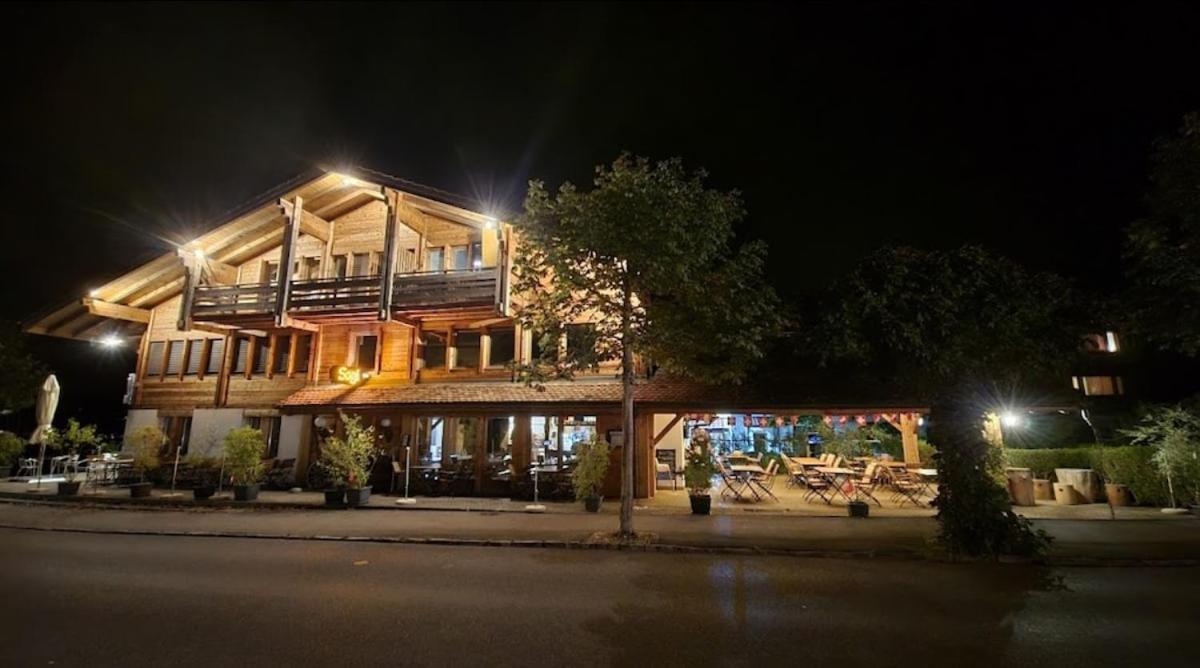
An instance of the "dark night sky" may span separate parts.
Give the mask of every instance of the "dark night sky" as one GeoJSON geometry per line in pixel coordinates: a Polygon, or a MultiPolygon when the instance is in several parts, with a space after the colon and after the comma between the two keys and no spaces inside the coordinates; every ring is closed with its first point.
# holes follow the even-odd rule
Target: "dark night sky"
{"type": "MultiPolygon", "coordinates": [[[[942,247],[977,241],[1026,262],[1105,288],[1118,282],[1121,228],[1139,213],[1151,141],[1175,129],[1183,113],[1200,107],[1200,10],[1183,4],[1128,8],[1005,3],[989,7],[831,3],[806,5],[434,6],[327,5],[5,7],[3,138],[5,237],[0,259],[11,274],[0,314],[13,319],[76,295],[166,248],[158,237],[187,241],[228,208],[313,165],[360,164],[481,199],[502,210],[516,210],[528,179],[587,181],[593,166],[627,150],[654,157],[678,156],[711,172],[714,185],[742,189],[751,215],[742,233],[771,243],[770,275],[785,294],[818,286],[878,245],[896,243],[942,247]],[[55,270],[37,283],[22,278],[50,268],[55,270]]],[[[94,351],[59,347],[47,355],[95,358],[94,351]]],[[[120,381],[124,362],[100,367],[120,381]]]]}

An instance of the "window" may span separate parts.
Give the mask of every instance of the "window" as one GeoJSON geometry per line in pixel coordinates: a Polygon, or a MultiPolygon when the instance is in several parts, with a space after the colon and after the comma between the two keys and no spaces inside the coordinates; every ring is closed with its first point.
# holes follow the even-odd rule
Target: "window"
{"type": "Polygon", "coordinates": [[[441,247],[427,249],[426,270],[435,271],[441,271],[446,268],[445,255],[445,250],[441,247]]]}
{"type": "Polygon", "coordinates": [[[204,373],[213,374],[220,373],[223,362],[225,339],[211,339],[209,347],[207,363],[204,373]]]}
{"type": "Polygon", "coordinates": [[[369,275],[370,261],[370,253],[354,253],[352,264],[352,275],[357,277],[369,275]]]}
{"type": "Polygon", "coordinates": [[[320,271],[321,265],[321,258],[314,256],[300,258],[296,274],[297,278],[303,280],[319,278],[321,275],[320,271]]]}
{"type": "Polygon", "coordinates": [[[531,346],[531,362],[537,363],[540,360],[545,360],[553,362],[558,356],[559,342],[559,337],[554,334],[534,331],[531,336],[532,341],[531,346]]]}
{"type": "Polygon", "coordinates": [[[269,359],[269,338],[256,337],[254,340],[254,350],[253,373],[258,374],[265,374],[269,359]]]}
{"type": "Polygon", "coordinates": [[[235,340],[235,348],[233,364],[233,372],[243,374],[247,371],[247,361],[249,354],[250,339],[242,337],[235,340]]]}
{"type": "Polygon", "coordinates": [[[205,340],[203,339],[190,340],[185,373],[187,375],[198,375],[203,365],[203,355],[205,340]]]}
{"type": "Polygon", "coordinates": [[[356,341],[354,365],[362,369],[376,369],[376,356],[378,345],[378,335],[359,335],[356,341]]]}
{"type": "Polygon", "coordinates": [[[579,354],[594,351],[596,343],[596,332],[595,325],[591,324],[572,324],[566,326],[567,350],[574,354],[579,354]]]}
{"type": "Polygon", "coordinates": [[[1073,386],[1077,389],[1082,390],[1085,396],[1114,396],[1123,394],[1123,387],[1122,378],[1115,376],[1078,376],[1073,378],[1073,386]]]}
{"type": "Polygon", "coordinates": [[[465,270],[469,268],[469,253],[467,245],[461,245],[451,247],[452,270],[465,270]]]}
{"type": "Polygon", "coordinates": [[[281,417],[276,417],[266,416],[260,417],[256,416],[246,417],[246,425],[259,430],[263,435],[266,446],[265,453],[265,458],[274,458],[278,456],[279,440],[281,425],[281,417]]]}
{"type": "Polygon", "coordinates": [[[178,375],[182,369],[184,349],[186,342],[181,340],[169,341],[168,348],[166,370],[166,375],[178,375]]]}
{"type": "Polygon", "coordinates": [[[511,328],[494,328],[488,330],[490,342],[488,365],[493,367],[502,366],[512,361],[515,355],[515,330],[511,328]]]}
{"type": "Polygon", "coordinates": [[[481,333],[477,331],[460,331],[454,333],[454,344],[456,349],[454,368],[459,369],[478,369],[480,361],[481,333]]]}
{"type": "Polygon", "coordinates": [[[348,274],[347,270],[348,268],[348,257],[344,255],[334,256],[334,277],[341,279],[342,278],[346,278],[348,274]]]}
{"type": "Polygon", "coordinates": [[[425,332],[423,351],[424,368],[444,368],[446,365],[447,337],[446,333],[431,332],[425,332]]]}
{"type": "Polygon", "coordinates": [[[147,376],[160,376],[162,373],[162,366],[165,347],[165,342],[159,341],[150,342],[147,353],[146,370],[145,372],[147,376]]]}
{"type": "Polygon", "coordinates": [[[1117,333],[1112,331],[1107,331],[1103,334],[1093,334],[1089,335],[1084,338],[1084,350],[1091,352],[1096,352],[1115,353],[1121,350],[1117,333]]]}
{"type": "Polygon", "coordinates": [[[267,261],[262,264],[260,281],[264,283],[269,283],[276,282],[279,277],[279,263],[267,261]]]}
{"type": "Polygon", "coordinates": [[[471,264],[472,268],[477,270],[482,267],[482,249],[481,242],[473,242],[470,246],[471,264]]]}
{"type": "Polygon", "coordinates": [[[272,372],[276,374],[286,374],[288,371],[288,364],[291,348],[291,335],[280,335],[275,337],[275,353],[272,368],[272,372]]]}
{"type": "Polygon", "coordinates": [[[295,364],[294,369],[296,373],[307,373],[309,369],[309,359],[311,355],[312,334],[304,334],[298,336],[296,341],[295,364]]]}
{"type": "Polygon", "coordinates": [[[160,451],[160,455],[173,457],[176,451],[182,456],[187,454],[189,445],[192,420],[191,416],[161,416],[159,420],[159,429],[167,439],[160,451]]]}

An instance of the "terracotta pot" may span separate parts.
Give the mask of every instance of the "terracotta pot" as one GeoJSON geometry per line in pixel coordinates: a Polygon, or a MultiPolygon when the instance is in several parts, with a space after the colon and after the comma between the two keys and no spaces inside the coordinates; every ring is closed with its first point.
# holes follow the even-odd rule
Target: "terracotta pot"
{"type": "Polygon", "coordinates": [[[1105,483],[1105,494],[1110,504],[1114,506],[1131,506],[1134,502],[1133,496],[1127,486],[1123,484],[1105,483]]]}
{"type": "Polygon", "coordinates": [[[1055,499],[1053,484],[1049,479],[1034,479],[1034,494],[1035,500],[1054,501],[1055,499]]]}
{"type": "Polygon", "coordinates": [[[1054,493],[1055,499],[1058,505],[1074,505],[1078,504],[1077,495],[1073,485],[1061,483],[1054,483],[1054,493]]]}

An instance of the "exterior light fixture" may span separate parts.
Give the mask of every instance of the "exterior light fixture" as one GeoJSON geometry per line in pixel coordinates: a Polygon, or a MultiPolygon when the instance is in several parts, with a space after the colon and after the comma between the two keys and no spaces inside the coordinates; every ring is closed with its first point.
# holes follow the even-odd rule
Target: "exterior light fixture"
{"type": "Polygon", "coordinates": [[[203,250],[196,248],[193,253],[196,260],[202,262],[205,258],[205,254],[203,250]]]}
{"type": "Polygon", "coordinates": [[[89,297],[93,298],[97,297],[99,293],[99,289],[92,289],[88,291],[88,293],[89,297]]]}
{"type": "Polygon", "coordinates": [[[114,334],[109,334],[99,339],[100,345],[108,349],[114,349],[121,346],[123,342],[121,338],[114,334]]]}
{"type": "Polygon", "coordinates": [[[484,226],[485,229],[492,229],[496,228],[497,224],[497,219],[492,216],[486,216],[484,226]]]}
{"type": "Polygon", "coordinates": [[[924,426],[925,422],[925,418],[923,417],[918,417],[917,424],[920,428],[920,426],[924,426]]]}
{"type": "Polygon", "coordinates": [[[1015,428],[1023,425],[1023,421],[1022,417],[1012,412],[1004,412],[1001,417],[1001,422],[1004,427],[1015,428]]]}

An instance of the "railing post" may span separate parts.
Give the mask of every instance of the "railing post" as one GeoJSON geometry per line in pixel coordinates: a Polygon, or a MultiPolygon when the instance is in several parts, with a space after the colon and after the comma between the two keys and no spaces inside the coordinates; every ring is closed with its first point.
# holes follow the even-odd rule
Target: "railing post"
{"type": "Polygon", "coordinates": [[[181,253],[181,260],[184,266],[185,273],[177,327],[181,331],[190,331],[192,324],[192,311],[196,289],[200,281],[201,267],[199,258],[191,253],[181,253]]]}
{"type": "Polygon", "coordinates": [[[284,200],[280,200],[280,205],[285,218],[284,234],[278,273],[278,282],[276,287],[274,311],[276,326],[283,326],[286,320],[292,277],[292,270],[295,259],[295,248],[297,244],[303,210],[303,199],[296,195],[294,203],[289,203],[284,200]]]}

